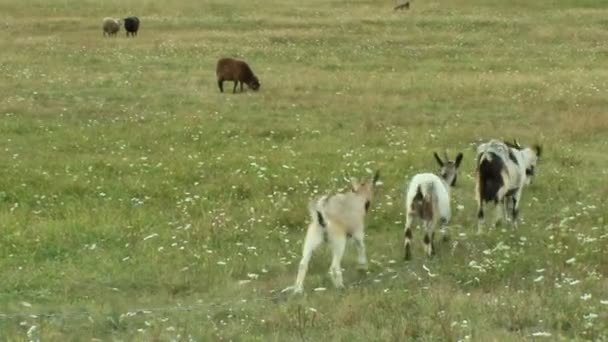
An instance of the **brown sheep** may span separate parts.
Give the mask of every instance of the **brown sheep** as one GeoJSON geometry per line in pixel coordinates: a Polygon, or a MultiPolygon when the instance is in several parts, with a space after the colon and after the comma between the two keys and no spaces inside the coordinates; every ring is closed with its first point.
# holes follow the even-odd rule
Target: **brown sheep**
{"type": "Polygon", "coordinates": [[[236,93],[237,86],[240,82],[240,90],[243,91],[243,83],[248,84],[248,87],[256,91],[261,87],[258,79],[254,74],[248,64],[243,61],[230,58],[222,58],[217,62],[216,73],[218,82],[218,86],[221,92],[223,92],[223,81],[234,81],[233,93],[236,93]]]}
{"type": "Polygon", "coordinates": [[[394,10],[401,10],[405,8],[407,10],[409,10],[410,6],[410,4],[411,0],[410,1],[406,1],[398,4],[394,7],[394,10]]]}
{"type": "Polygon", "coordinates": [[[111,36],[116,36],[117,32],[120,30],[120,26],[121,24],[119,20],[113,18],[107,17],[103,19],[102,30],[103,28],[103,35],[106,36],[106,35],[111,36]]]}

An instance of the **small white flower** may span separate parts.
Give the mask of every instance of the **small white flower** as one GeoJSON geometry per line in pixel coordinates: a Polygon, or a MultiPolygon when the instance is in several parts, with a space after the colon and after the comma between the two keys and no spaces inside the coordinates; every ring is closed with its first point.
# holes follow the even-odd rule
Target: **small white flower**
{"type": "Polygon", "coordinates": [[[427,273],[429,277],[434,277],[438,274],[435,274],[431,273],[431,271],[427,266],[423,264],[422,266],[423,268],[427,273]]]}
{"type": "Polygon", "coordinates": [[[149,235],[145,237],[144,237],[143,241],[145,241],[152,238],[159,236],[157,233],[154,233],[149,235]]]}
{"type": "Polygon", "coordinates": [[[31,338],[33,334],[37,328],[37,326],[36,325],[32,325],[28,330],[27,332],[27,336],[31,338]]]}
{"type": "Polygon", "coordinates": [[[584,319],[588,320],[592,320],[598,317],[598,315],[594,313],[590,313],[588,314],[583,316],[584,318],[584,319]]]}

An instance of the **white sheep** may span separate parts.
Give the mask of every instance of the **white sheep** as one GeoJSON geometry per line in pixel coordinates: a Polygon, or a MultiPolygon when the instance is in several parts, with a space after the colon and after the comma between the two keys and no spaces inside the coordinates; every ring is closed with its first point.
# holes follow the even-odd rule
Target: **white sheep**
{"type": "Polygon", "coordinates": [[[313,251],[324,241],[329,241],[333,255],[330,272],[334,285],[338,288],[344,287],[342,277],[341,262],[345,248],[347,237],[352,237],[355,241],[358,254],[358,264],[360,269],[367,269],[367,261],[364,240],[365,217],[370,207],[375,185],[379,177],[379,172],[376,172],[372,180],[360,182],[351,178],[352,192],[324,196],[311,202],[309,206],[311,221],[308,227],[303,248],[303,255],[300,262],[294,290],[295,293],[301,293],[303,289],[303,283],[313,251]]]}
{"type": "Polygon", "coordinates": [[[524,148],[518,143],[512,144],[494,139],[477,147],[476,183],[475,194],[478,207],[478,234],[482,231],[484,217],[483,204],[487,202],[493,202],[496,207],[496,225],[504,214],[504,220],[510,221],[514,228],[516,227],[520,201],[524,185],[529,184],[534,175],[536,166],[542,150],[540,145],[535,145],[534,148],[528,147],[524,148]]]}
{"type": "Polygon", "coordinates": [[[451,217],[450,200],[450,187],[456,184],[458,170],[464,154],[459,153],[454,161],[450,161],[446,153],[444,161],[434,152],[435,158],[440,166],[440,176],[430,173],[422,173],[414,175],[409,183],[406,192],[406,220],[404,232],[404,259],[407,260],[411,259],[411,242],[412,236],[411,225],[416,218],[421,220],[424,224],[425,230],[424,242],[426,254],[430,257],[434,254],[434,233],[433,228],[436,222],[440,222],[443,238],[447,239],[446,230],[446,226],[451,217]]]}
{"type": "Polygon", "coordinates": [[[102,24],[103,34],[105,37],[107,33],[108,36],[114,36],[118,33],[119,29],[120,31],[121,21],[118,19],[113,18],[108,17],[104,18],[102,24]]]}

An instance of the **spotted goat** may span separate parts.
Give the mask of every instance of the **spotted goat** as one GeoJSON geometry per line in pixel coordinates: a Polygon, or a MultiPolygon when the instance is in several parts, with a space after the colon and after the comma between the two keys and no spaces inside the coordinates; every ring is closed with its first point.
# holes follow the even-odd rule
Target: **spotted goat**
{"type": "Polygon", "coordinates": [[[365,219],[370,208],[373,195],[379,176],[378,170],[371,180],[359,181],[355,179],[351,179],[352,190],[349,192],[323,196],[312,201],[309,205],[309,210],[311,218],[311,222],[308,227],[303,247],[303,255],[300,262],[294,290],[295,293],[301,293],[303,289],[303,284],[312,254],[324,241],[330,244],[333,256],[329,272],[336,288],[344,288],[341,265],[341,261],[345,250],[347,238],[352,237],[355,242],[358,256],[357,260],[359,269],[367,270],[367,261],[364,238],[365,219]]]}
{"type": "Polygon", "coordinates": [[[411,259],[411,248],[412,232],[411,227],[414,220],[419,219],[424,223],[425,231],[424,241],[426,254],[430,257],[435,253],[434,242],[434,226],[438,221],[441,226],[441,232],[444,239],[447,239],[446,230],[446,226],[449,222],[451,216],[450,201],[450,191],[451,187],[455,186],[459,167],[463,158],[463,154],[459,152],[454,161],[450,160],[445,152],[445,160],[442,160],[437,153],[433,153],[435,158],[440,167],[439,176],[432,173],[420,173],[413,176],[406,190],[406,220],[404,234],[404,259],[407,260],[411,259]]]}
{"type": "Polygon", "coordinates": [[[517,141],[510,143],[493,139],[478,146],[477,151],[476,176],[476,187],[475,192],[478,210],[478,233],[482,233],[484,217],[484,204],[491,202],[495,204],[496,209],[495,226],[500,220],[502,216],[505,221],[510,221],[513,227],[516,228],[522,191],[525,185],[530,184],[535,172],[536,167],[543,148],[539,144],[532,147],[522,147],[517,141]]]}

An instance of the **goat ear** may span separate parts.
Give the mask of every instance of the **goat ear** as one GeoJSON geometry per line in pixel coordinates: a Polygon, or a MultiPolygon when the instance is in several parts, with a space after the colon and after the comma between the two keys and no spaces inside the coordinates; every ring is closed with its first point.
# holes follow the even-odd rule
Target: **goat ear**
{"type": "Polygon", "coordinates": [[[372,186],[375,186],[377,181],[379,180],[380,176],[380,170],[377,170],[374,175],[372,181],[372,186]]]}
{"type": "Polygon", "coordinates": [[[515,139],[514,141],[515,143],[515,147],[516,145],[517,149],[522,149],[522,146],[521,145],[517,139],[515,139]]]}
{"type": "Polygon", "coordinates": [[[355,192],[358,190],[360,185],[357,179],[353,177],[352,176],[350,180],[351,182],[352,191],[355,192]]]}
{"type": "Polygon", "coordinates": [[[463,154],[462,153],[458,153],[457,157],[456,155],[455,164],[456,168],[458,168],[463,158],[463,154]]]}
{"type": "Polygon", "coordinates": [[[535,146],[534,144],[534,149],[536,153],[536,155],[539,159],[540,158],[542,151],[542,145],[538,144],[536,144],[535,146]]]}
{"type": "Polygon", "coordinates": [[[433,153],[436,160],[438,164],[442,167],[444,166],[444,163],[436,152],[433,153]]]}

